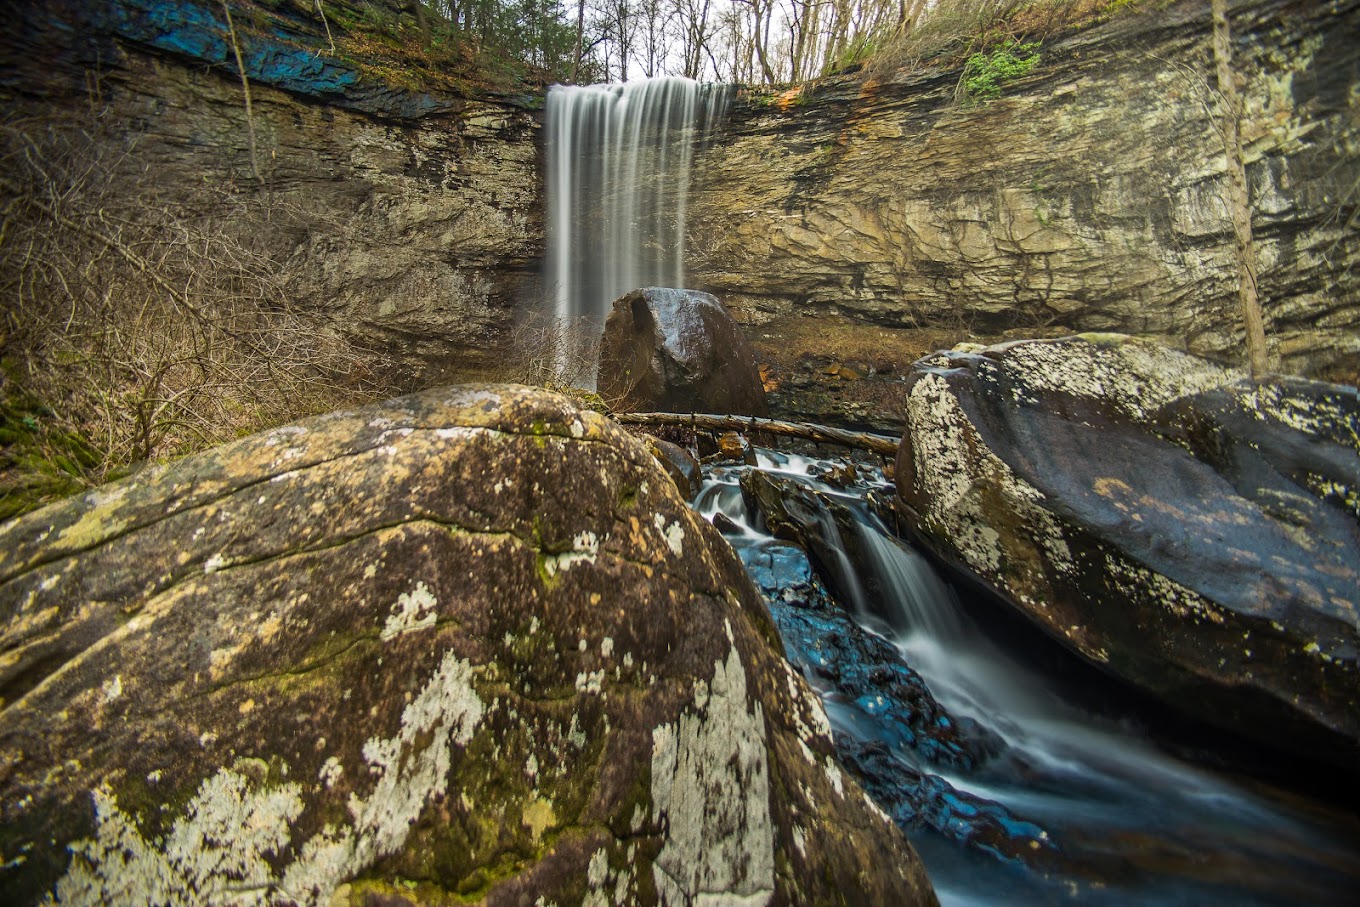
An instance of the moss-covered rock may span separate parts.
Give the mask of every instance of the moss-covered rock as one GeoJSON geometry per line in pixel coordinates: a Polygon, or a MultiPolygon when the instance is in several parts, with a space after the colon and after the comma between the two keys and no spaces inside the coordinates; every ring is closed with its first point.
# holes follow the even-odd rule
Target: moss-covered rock
{"type": "Polygon", "coordinates": [[[985,582],[1022,613],[1080,654],[1211,724],[1354,772],[1360,731],[1360,515],[1360,401],[1354,388],[1295,380],[1249,382],[1238,372],[1125,336],[1092,335],[933,354],[917,362],[908,398],[906,434],[897,459],[898,494],[920,536],[941,556],[985,582]]]}
{"type": "Polygon", "coordinates": [[[835,766],[820,701],[781,659],[768,614],[729,547],[687,508],[643,444],[597,414],[528,388],[485,386],[432,391],[267,432],[43,509],[0,528],[0,902],[17,903],[439,904],[694,903],[719,895],[754,903],[934,903],[919,862],[899,832],[835,766]]]}

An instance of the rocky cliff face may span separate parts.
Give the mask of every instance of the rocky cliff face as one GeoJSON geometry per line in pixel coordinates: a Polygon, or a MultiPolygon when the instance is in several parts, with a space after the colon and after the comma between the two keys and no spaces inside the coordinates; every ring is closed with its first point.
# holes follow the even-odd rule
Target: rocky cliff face
{"type": "MultiPolygon", "coordinates": [[[[804,335],[791,316],[808,315],[886,330],[930,328],[933,342],[1082,330],[1120,330],[1212,357],[1237,359],[1240,345],[1221,142],[1210,115],[1216,102],[1206,2],[1180,2],[1163,11],[1123,17],[1043,47],[1040,65],[990,103],[960,102],[958,70],[836,80],[765,100],[749,97],[733,111],[727,141],[716,141],[698,164],[700,175],[691,210],[692,283],[732,304],[769,350],[787,349],[804,335]]],[[[1247,107],[1244,135],[1262,269],[1260,282],[1273,361],[1284,371],[1354,379],[1360,359],[1360,293],[1354,275],[1360,259],[1360,233],[1355,227],[1360,148],[1360,3],[1254,0],[1233,5],[1237,56],[1247,107]]]]}
{"type": "Polygon", "coordinates": [[[443,373],[485,369],[518,304],[535,286],[542,244],[534,105],[532,100],[464,90],[452,76],[433,86],[395,65],[386,72],[356,44],[346,44],[346,15],[395,15],[401,4],[326,3],[339,50],[328,48],[323,25],[311,3],[265,2],[235,9],[234,27],[250,84],[251,110],[248,114],[228,27],[220,3],[125,0],[89,3],[48,0],[25,9],[0,39],[0,96],[25,118],[89,116],[92,127],[125,147],[126,188],[153,182],[157,205],[194,208],[206,216],[225,216],[214,200],[227,198],[264,214],[248,229],[265,231],[271,253],[299,306],[324,314],[343,332],[400,360],[410,383],[427,383],[443,373]]]}

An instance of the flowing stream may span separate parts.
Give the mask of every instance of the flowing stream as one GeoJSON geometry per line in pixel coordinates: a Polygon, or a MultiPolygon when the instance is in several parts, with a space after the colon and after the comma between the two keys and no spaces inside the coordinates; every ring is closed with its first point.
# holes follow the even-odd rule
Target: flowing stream
{"type": "Polygon", "coordinates": [[[545,114],[548,198],[546,283],[552,293],[556,320],[583,334],[578,341],[588,344],[597,338],[613,301],[625,293],[646,286],[684,287],[685,231],[690,171],[695,149],[707,142],[712,127],[722,119],[732,96],[732,87],[676,78],[659,78],[612,85],[554,86],[548,93],[545,114]]]}
{"type": "MultiPolygon", "coordinates": [[[[901,774],[901,789],[949,806],[942,820],[925,799],[915,812],[886,806],[912,838],[944,904],[1349,904],[1360,887],[1360,824],[1344,810],[1171,755],[1141,730],[1138,715],[1098,713],[1078,703],[1071,681],[999,646],[960,606],[959,598],[923,557],[889,534],[865,503],[865,492],[890,492],[880,473],[860,466],[856,483],[834,486],[811,475],[832,473],[829,462],[761,451],[758,468],[776,479],[793,480],[853,514],[850,527],[824,513],[812,521],[843,557],[858,551],[859,573],[839,597],[854,621],[845,625],[866,638],[865,653],[886,642],[920,677],[949,716],[993,741],[990,756],[973,765],[934,759],[928,747],[903,745],[902,738],[884,734],[891,758],[877,762],[880,793],[884,763],[901,774]],[[1018,839],[1041,829],[1029,847],[1008,853],[965,826],[984,817],[992,829],[1017,830],[1018,839]]],[[[729,521],[724,532],[749,568],[788,543],[774,540],[736,483],[750,467],[710,467],[695,509],[710,519],[721,512],[729,521]]],[[[824,697],[842,755],[869,747],[885,725],[872,697],[853,698],[832,681],[841,673],[803,668],[824,697]]],[[[784,633],[779,610],[800,607],[788,590],[772,589],[769,575],[753,570],[784,633]]],[[[804,645],[785,636],[791,658],[804,645]]]]}

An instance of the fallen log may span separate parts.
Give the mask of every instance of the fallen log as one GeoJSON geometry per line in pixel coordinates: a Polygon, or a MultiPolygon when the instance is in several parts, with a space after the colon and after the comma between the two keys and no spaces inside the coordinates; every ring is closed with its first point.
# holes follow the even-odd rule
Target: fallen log
{"type": "Polygon", "coordinates": [[[763,433],[841,445],[889,456],[896,456],[899,439],[874,433],[852,431],[808,423],[799,423],[748,416],[644,412],[613,414],[611,419],[625,425],[656,426],[678,426],[707,431],[733,431],[749,433],[763,433]]]}

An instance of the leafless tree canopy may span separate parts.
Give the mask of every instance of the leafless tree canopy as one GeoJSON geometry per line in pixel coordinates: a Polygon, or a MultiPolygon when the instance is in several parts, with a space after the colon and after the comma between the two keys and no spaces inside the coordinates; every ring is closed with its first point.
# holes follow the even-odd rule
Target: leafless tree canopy
{"type": "Polygon", "coordinates": [[[1038,37],[1111,10],[1107,0],[577,0],[578,19],[587,35],[584,42],[594,64],[587,70],[609,80],[668,74],[753,85],[799,83],[870,59],[880,66],[907,65],[940,56],[967,52],[976,42],[1011,37],[1038,37]]]}

